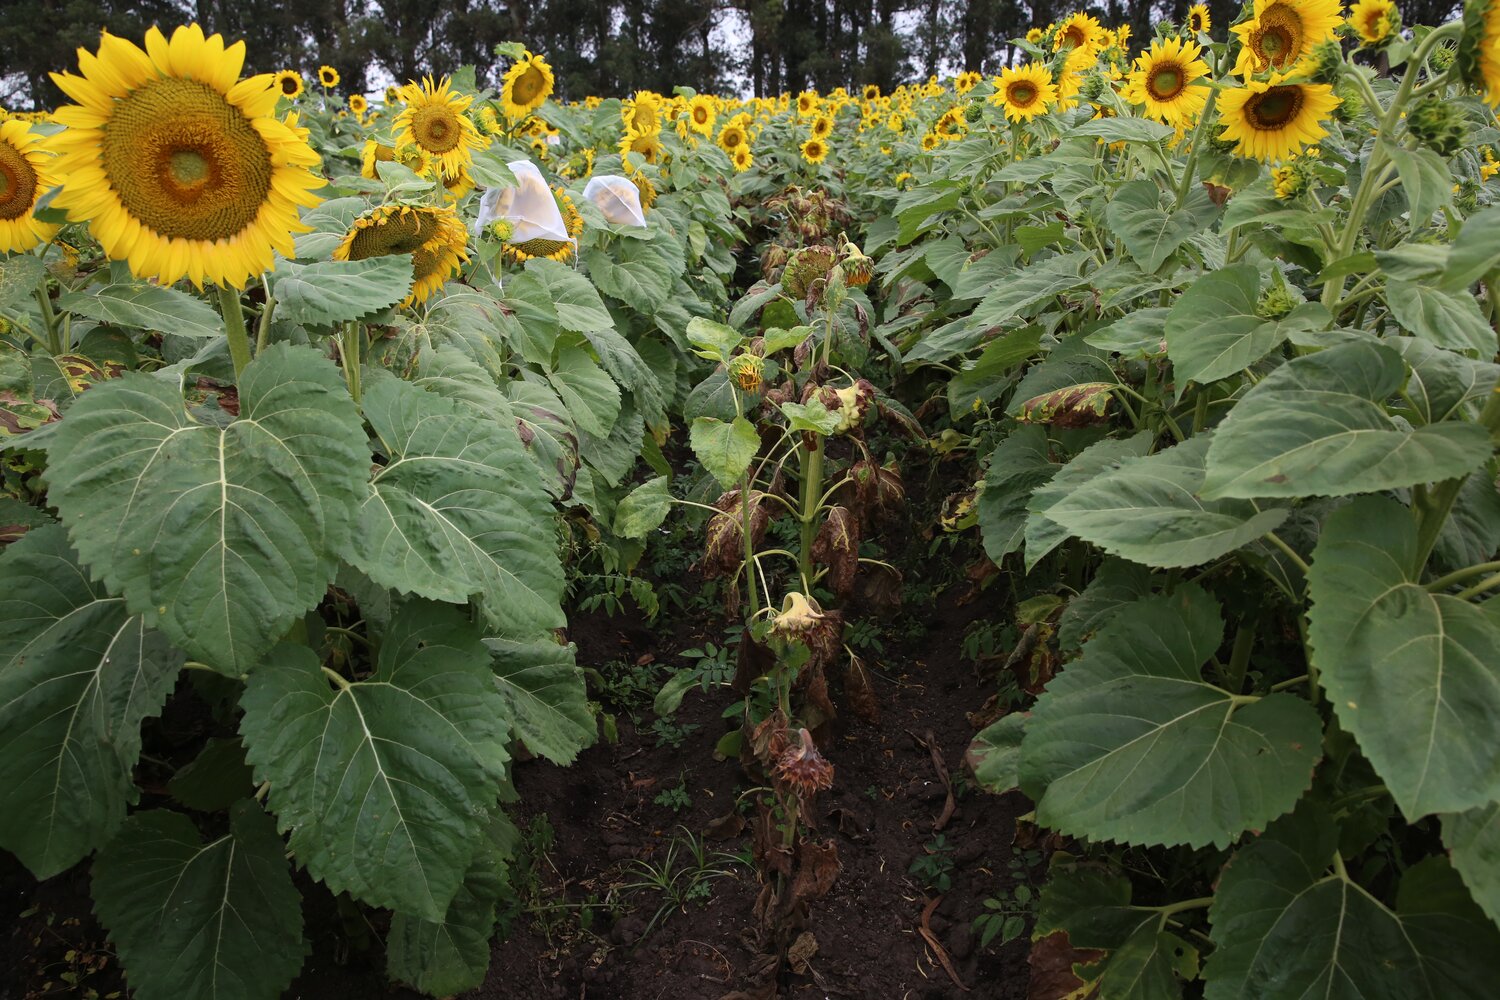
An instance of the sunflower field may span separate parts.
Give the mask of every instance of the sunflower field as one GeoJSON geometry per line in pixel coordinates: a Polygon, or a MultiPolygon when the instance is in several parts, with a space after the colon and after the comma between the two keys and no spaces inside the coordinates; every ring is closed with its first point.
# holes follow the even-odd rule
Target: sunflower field
{"type": "Polygon", "coordinates": [[[19,970],[52,930],[9,949],[0,995],[222,1000],[389,995],[308,985],[339,957],[422,995],[765,998],[787,996],[1431,1000],[1491,997],[1500,976],[1500,255],[1500,0],[1474,0],[1449,24],[1406,26],[1394,0],[1253,0],[1226,26],[1200,4],[1143,39],[1081,11],[1026,33],[1015,65],[905,84],[748,98],[676,90],[560,101],[548,56],[506,42],[497,89],[469,70],[348,94],[330,65],[247,75],[245,44],[191,25],[102,38],[52,77],[70,104],[0,117],[0,844],[20,899],[76,884],[101,935],[88,970],[72,945],[41,988],[19,970]],[[899,880],[906,930],[838,945],[877,904],[879,879],[899,880]],[[654,981],[613,970],[661,954],[654,981]],[[713,928],[699,975],[682,957],[713,928]],[[952,728],[930,721],[955,690],[952,728]]]}

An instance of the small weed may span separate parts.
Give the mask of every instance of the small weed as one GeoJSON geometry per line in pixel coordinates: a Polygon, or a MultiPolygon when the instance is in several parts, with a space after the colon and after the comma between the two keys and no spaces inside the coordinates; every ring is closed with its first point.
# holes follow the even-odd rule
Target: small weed
{"type": "Polygon", "coordinates": [[[691,807],[692,799],[686,788],[685,776],[680,776],[678,784],[665,789],[654,798],[655,804],[670,808],[677,813],[691,807]]]}
{"type": "Polygon", "coordinates": [[[870,619],[857,619],[846,626],[845,641],[854,649],[878,655],[884,653],[884,646],[881,638],[882,630],[880,626],[870,619]]]}
{"type": "Polygon", "coordinates": [[[667,718],[658,718],[652,723],[651,730],[656,737],[657,748],[670,747],[675,750],[680,748],[689,735],[701,727],[696,723],[678,724],[667,718]]]}
{"type": "Polygon", "coordinates": [[[1037,894],[1030,884],[1033,869],[1042,861],[1042,854],[1033,848],[1015,855],[1007,863],[1008,875],[1013,884],[1009,889],[982,901],[984,910],[973,922],[974,931],[979,935],[979,947],[987,947],[997,939],[1002,945],[1021,936],[1034,915],[1037,894]]]}
{"type": "Polygon", "coordinates": [[[908,873],[920,878],[925,886],[940,893],[946,893],[951,887],[955,864],[952,858],[952,846],[947,843],[944,834],[938,834],[924,848],[924,853],[913,860],[908,873]]]}
{"type": "Polygon", "coordinates": [[[748,864],[744,857],[723,852],[709,852],[704,841],[683,827],[682,833],[673,837],[659,861],[633,860],[625,868],[625,875],[629,880],[616,886],[614,890],[625,893],[658,893],[662,899],[647,925],[641,938],[649,934],[674,908],[685,911],[690,903],[702,903],[711,896],[713,880],[735,875],[735,867],[748,864]]]}

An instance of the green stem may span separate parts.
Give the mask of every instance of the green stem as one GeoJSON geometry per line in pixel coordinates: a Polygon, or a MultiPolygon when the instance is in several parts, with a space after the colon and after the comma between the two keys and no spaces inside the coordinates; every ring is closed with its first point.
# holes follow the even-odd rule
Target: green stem
{"type": "Polygon", "coordinates": [[[257,358],[268,346],[272,314],[275,308],[276,301],[272,292],[268,276],[263,276],[262,281],[265,297],[265,304],[260,316],[258,324],[255,351],[257,358]]]}
{"type": "Polygon", "coordinates": [[[360,404],[362,395],[360,363],[362,331],[357,323],[351,323],[346,325],[341,337],[340,356],[350,394],[356,404],[360,404]]]}
{"type": "Polygon", "coordinates": [[[251,350],[238,290],[222,285],[217,287],[219,302],[225,324],[229,348],[234,368],[237,383],[251,360],[251,350]]]}
{"type": "Polygon", "coordinates": [[[1187,198],[1195,172],[1204,131],[1207,123],[1214,111],[1218,90],[1212,89],[1201,112],[1193,134],[1192,144],[1177,191],[1176,208],[1182,208],[1187,198]]]}
{"type": "Polygon", "coordinates": [[[1170,904],[1154,907],[1143,907],[1143,909],[1151,909],[1159,913],[1165,918],[1187,910],[1208,908],[1214,901],[1213,895],[1185,900],[1170,904]]]}
{"type": "Polygon", "coordinates": [[[1308,574],[1310,567],[1302,557],[1277,535],[1273,532],[1267,532],[1265,537],[1297,566],[1304,576],[1308,574]]]}
{"type": "Polygon", "coordinates": [[[800,525],[800,542],[799,569],[805,593],[811,594],[813,578],[811,553],[815,534],[816,519],[822,488],[822,474],[824,439],[819,435],[814,451],[803,451],[801,494],[802,509],[799,515],[800,525]]]}
{"type": "Polygon", "coordinates": [[[1492,561],[1474,565],[1452,572],[1425,585],[1427,590],[1434,593],[1440,592],[1455,584],[1470,578],[1493,572],[1500,571],[1500,561],[1492,561]]]}
{"type": "Polygon", "coordinates": [[[1243,686],[1255,637],[1255,621],[1247,621],[1241,623],[1237,630],[1226,674],[1226,689],[1234,694],[1240,693],[1243,686]]]}
{"type": "Polygon", "coordinates": [[[1500,587],[1500,574],[1494,574],[1453,596],[1459,599],[1466,599],[1476,596],[1484,591],[1500,587]]]}
{"type": "Polygon", "coordinates": [[[49,353],[55,357],[65,353],[65,349],[59,329],[58,319],[46,287],[45,278],[34,292],[42,314],[45,326],[46,342],[49,353]]]}
{"type": "Polygon", "coordinates": [[[324,675],[343,691],[348,691],[352,686],[350,682],[341,675],[327,666],[320,667],[324,675]]]}
{"type": "Polygon", "coordinates": [[[1271,685],[1270,692],[1276,692],[1292,688],[1308,682],[1310,677],[1306,674],[1305,674],[1271,685]]]}
{"type": "Polygon", "coordinates": [[[751,501],[750,480],[748,472],[742,477],[740,489],[741,525],[745,564],[749,589],[749,606],[750,614],[747,620],[747,625],[758,617],[760,610],[760,603],[758,571],[751,528],[751,501]]]}

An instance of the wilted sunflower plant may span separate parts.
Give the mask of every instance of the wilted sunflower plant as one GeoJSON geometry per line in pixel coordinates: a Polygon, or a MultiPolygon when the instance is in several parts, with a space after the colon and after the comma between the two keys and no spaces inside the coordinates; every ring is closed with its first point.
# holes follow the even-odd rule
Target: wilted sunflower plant
{"type": "Polygon", "coordinates": [[[886,292],[871,333],[931,388],[984,461],[972,514],[988,554],[1041,629],[1045,655],[1017,656],[1023,689],[1039,694],[983,730],[970,753],[983,785],[1025,791],[1059,846],[1035,924],[1037,960],[1072,968],[1068,989],[1100,997],[1479,997],[1497,972],[1499,766],[1488,734],[1500,720],[1500,497],[1496,485],[1500,416],[1496,331],[1500,254],[1490,149],[1496,141],[1498,6],[1478,2],[1443,27],[1404,28],[1393,4],[1362,3],[1347,12],[1331,0],[1256,0],[1217,42],[1198,8],[1187,25],[1160,25],[1135,56],[1077,16],[1020,43],[1036,62],[969,90],[965,135],[917,165],[910,189],[875,192],[883,210],[864,235],[886,292]]]}

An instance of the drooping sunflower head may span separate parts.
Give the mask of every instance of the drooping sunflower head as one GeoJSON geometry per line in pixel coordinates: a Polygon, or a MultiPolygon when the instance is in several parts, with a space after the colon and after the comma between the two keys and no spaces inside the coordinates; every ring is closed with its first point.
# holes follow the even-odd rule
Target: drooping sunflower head
{"type": "Polygon", "coordinates": [[[801,155],[805,162],[811,165],[818,165],[824,162],[828,154],[828,147],[824,140],[814,138],[810,138],[801,144],[800,149],[801,155]]]}
{"type": "Polygon", "coordinates": [[[330,66],[326,65],[321,65],[318,71],[318,76],[320,84],[325,90],[337,87],[340,81],[340,75],[337,70],[330,66]]]}
{"type": "Polygon", "coordinates": [[[468,258],[466,229],[452,208],[398,205],[382,205],[357,219],[333,253],[334,260],[357,261],[381,256],[411,254],[414,262],[414,285],[399,305],[403,307],[424,302],[452,276],[468,258]]]}
{"type": "Polygon", "coordinates": [[[652,181],[640,170],[627,171],[627,176],[637,189],[643,214],[653,207],[658,196],[658,192],[652,181]]]}
{"type": "Polygon", "coordinates": [[[706,95],[697,95],[688,104],[688,126],[692,131],[705,136],[711,136],[717,115],[714,100],[706,95]]]}
{"type": "Polygon", "coordinates": [[[275,86],[280,96],[289,99],[294,99],[300,96],[304,91],[304,80],[297,71],[290,69],[284,69],[275,74],[275,86]]]}
{"type": "Polygon", "coordinates": [[[619,143],[619,151],[622,156],[632,153],[638,154],[648,164],[655,165],[662,161],[664,149],[658,133],[638,133],[628,130],[619,143]]]}
{"type": "Polygon", "coordinates": [[[817,139],[827,139],[831,134],[834,128],[834,119],[830,116],[825,114],[817,116],[813,121],[810,130],[811,137],[817,139]]]}
{"type": "Polygon", "coordinates": [[[321,161],[298,130],[273,116],[280,95],[270,74],[239,80],[245,49],[242,41],[226,47],[220,35],[206,37],[197,25],[176,28],[170,41],[155,27],[146,32],[145,50],[106,32],[97,55],[81,52],[83,75],[53,74],[53,81],[78,103],[58,109],[55,117],[68,128],[51,140],[64,183],[55,203],[75,222],[86,221],[109,257],[128,262],[133,274],[170,283],[186,276],[200,287],[205,281],[242,287],[249,278],[272,268],[274,250],[293,257],[292,233],[308,230],[299,220],[298,207],[316,205],[320,199],[311,192],[325,183],[309,171],[321,161]]]}
{"type": "Polygon", "coordinates": [[[1349,11],[1348,23],[1364,45],[1374,47],[1382,46],[1393,39],[1401,27],[1401,17],[1393,0],[1358,0],[1349,11]]]}
{"type": "Polygon", "coordinates": [[[642,90],[637,92],[634,97],[623,102],[621,112],[623,121],[627,129],[640,135],[655,135],[661,131],[663,104],[661,96],[651,91],[642,90]]]}
{"type": "Polygon", "coordinates": [[[1211,31],[1212,21],[1207,4],[1199,3],[1190,7],[1187,13],[1186,26],[1189,32],[1194,34],[1205,33],[1211,31]]]}
{"type": "Polygon", "coordinates": [[[502,81],[501,98],[502,109],[509,119],[522,119],[542,105],[553,92],[555,85],[555,77],[549,64],[540,57],[529,52],[508,69],[502,81]]]}
{"type": "Polygon", "coordinates": [[[413,81],[401,89],[400,96],[406,105],[393,122],[394,137],[397,148],[411,144],[433,158],[444,177],[456,176],[471,163],[473,150],[487,148],[491,141],[481,134],[465,113],[472,102],[472,98],[451,90],[449,78],[445,77],[436,85],[430,76],[420,84],[413,81]]]}
{"type": "Polygon", "coordinates": [[[1244,87],[1224,91],[1220,96],[1221,140],[1236,142],[1235,154],[1268,162],[1284,160],[1329,134],[1323,123],[1340,102],[1329,85],[1308,83],[1289,83],[1279,76],[1274,76],[1268,81],[1251,81],[1244,87]]]}
{"type": "Polygon", "coordinates": [[[1231,31],[1240,39],[1241,47],[1234,70],[1238,74],[1246,77],[1271,71],[1282,74],[1291,74],[1300,62],[1311,55],[1318,44],[1333,37],[1342,20],[1340,0],[1255,0],[1252,18],[1232,27],[1231,31]]]}
{"type": "Polygon", "coordinates": [[[352,94],[348,99],[348,108],[355,116],[362,119],[368,108],[368,101],[362,94],[352,94]]]}
{"type": "Polygon", "coordinates": [[[1130,75],[1123,94],[1131,103],[1144,106],[1146,116],[1176,127],[1182,127],[1195,119],[1206,103],[1207,93],[1206,88],[1194,86],[1195,81],[1209,73],[1209,67],[1200,57],[1202,50],[1196,43],[1171,38],[1164,41],[1154,41],[1150,49],[1135,59],[1135,70],[1130,75]]]}
{"type": "Polygon", "coordinates": [[[1007,119],[1014,122],[1029,121],[1046,112],[1049,105],[1054,104],[1058,98],[1057,89],[1047,66],[1036,61],[1019,67],[1005,67],[995,81],[995,92],[988,100],[1003,107],[1007,119]]]}
{"type": "Polygon", "coordinates": [[[40,135],[31,131],[30,123],[12,118],[0,122],[0,252],[23,252],[51,239],[60,227],[38,221],[34,215],[37,200],[58,183],[52,168],[53,157],[44,145],[40,135]]]}

